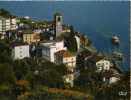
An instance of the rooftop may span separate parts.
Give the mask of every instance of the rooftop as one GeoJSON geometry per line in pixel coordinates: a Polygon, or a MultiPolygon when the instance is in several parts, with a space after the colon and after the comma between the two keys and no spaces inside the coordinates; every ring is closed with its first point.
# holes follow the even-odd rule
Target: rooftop
{"type": "Polygon", "coordinates": [[[21,46],[28,45],[27,43],[16,42],[12,42],[14,43],[11,43],[11,47],[13,48],[17,46],[21,46]]]}
{"type": "Polygon", "coordinates": [[[48,41],[43,41],[39,42],[42,44],[40,45],[47,46],[56,46],[54,45],[58,42],[62,42],[64,40],[50,40],[48,41]]]}
{"type": "Polygon", "coordinates": [[[58,12],[57,12],[53,15],[56,16],[62,16],[62,14],[58,12]]]}
{"type": "Polygon", "coordinates": [[[0,20],[6,20],[10,18],[6,18],[2,16],[0,16],[0,20]]]}
{"type": "Polygon", "coordinates": [[[65,57],[72,57],[73,55],[73,54],[66,50],[62,50],[57,52],[56,51],[55,55],[59,55],[65,57]]]}

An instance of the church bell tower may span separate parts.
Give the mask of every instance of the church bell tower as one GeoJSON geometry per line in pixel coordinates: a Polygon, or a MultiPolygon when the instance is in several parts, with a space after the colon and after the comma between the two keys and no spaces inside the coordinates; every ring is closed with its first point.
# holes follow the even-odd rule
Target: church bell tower
{"type": "Polygon", "coordinates": [[[56,38],[60,36],[62,33],[62,32],[63,19],[62,15],[59,13],[55,13],[54,17],[55,25],[55,34],[56,38]]]}

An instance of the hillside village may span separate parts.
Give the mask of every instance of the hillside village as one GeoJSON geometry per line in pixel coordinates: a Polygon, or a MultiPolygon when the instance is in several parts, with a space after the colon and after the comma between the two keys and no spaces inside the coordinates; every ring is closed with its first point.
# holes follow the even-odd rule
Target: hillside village
{"type": "MultiPolygon", "coordinates": [[[[21,61],[24,59],[32,59],[32,63],[36,61],[39,64],[43,62],[49,62],[58,66],[64,65],[66,68],[65,73],[61,78],[64,83],[68,88],[72,88],[78,85],[79,86],[83,85],[82,81],[83,83],[88,82],[93,80],[87,78],[87,81],[83,80],[86,77],[82,76],[84,72],[87,73],[92,72],[92,74],[100,76],[99,79],[103,84],[110,85],[115,83],[118,81],[120,81],[122,76],[123,76],[122,71],[116,64],[114,61],[118,58],[114,59],[110,57],[103,54],[93,47],[92,42],[87,36],[74,30],[73,26],[69,25],[65,25],[63,17],[61,13],[55,13],[53,18],[52,21],[41,21],[32,19],[28,16],[24,17],[19,17],[8,14],[5,10],[5,14],[2,15],[2,11],[1,9],[0,16],[0,35],[1,41],[5,41],[8,43],[10,51],[10,56],[13,62],[14,61],[21,61]]],[[[36,68],[35,72],[33,72],[37,75],[41,72],[36,68]]],[[[24,80],[24,79],[19,78],[15,80],[19,81],[18,82],[24,80]]],[[[45,70],[47,69],[43,69],[41,70],[45,70]]]]}

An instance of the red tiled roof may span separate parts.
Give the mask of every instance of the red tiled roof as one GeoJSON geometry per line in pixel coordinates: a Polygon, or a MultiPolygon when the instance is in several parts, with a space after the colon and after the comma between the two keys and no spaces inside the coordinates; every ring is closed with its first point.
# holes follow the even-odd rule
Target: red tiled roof
{"type": "Polygon", "coordinates": [[[59,51],[54,54],[57,55],[65,57],[71,57],[72,55],[69,51],[63,50],[59,51]]]}

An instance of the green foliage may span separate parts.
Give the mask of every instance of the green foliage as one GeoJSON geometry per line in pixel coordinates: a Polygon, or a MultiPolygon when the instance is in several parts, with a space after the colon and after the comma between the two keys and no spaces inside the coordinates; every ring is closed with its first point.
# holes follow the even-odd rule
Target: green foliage
{"type": "Polygon", "coordinates": [[[0,64],[0,84],[10,84],[15,83],[15,77],[12,69],[12,65],[11,67],[10,65],[5,63],[6,64],[0,64]]]}
{"type": "Polygon", "coordinates": [[[105,100],[103,99],[110,100],[121,100],[119,99],[125,100],[129,100],[130,98],[130,87],[129,89],[130,85],[130,72],[128,72],[124,74],[125,75],[121,77],[121,80],[116,83],[113,84],[108,87],[109,86],[103,86],[101,90],[100,88],[98,91],[98,94],[95,96],[98,97],[101,99],[99,100],[105,100]],[[125,95],[120,95],[120,91],[121,92],[125,93],[125,95]]]}
{"type": "Polygon", "coordinates": [[[19,23],[23,23],[30,26],[30,29],[37,29],[37,28],[41,29],[47,27],[49,22],[47,21],[38,21],[31,19],[19,18],[20,22],[19,20],[19,23]]]}
{"type": "MultiPolygon", "coordinates": [[[[9,47],[9,43],[6,41],[0,41],[0,60],[0,89],[1,93],[5,93],[5,91],[7,92],[12,91],[11,94],[14,95],[19,95],[20,93],[19,88],[17,89],[15,85],[16,79],[19,80],[25,80],[29,81],[30,85],[29,86],[30,89],[36,89],[38,85],[43,85],[51,87],[57,87],[59,88],[64,86],[63,80],[62,77],[65,73],[66,67],[63,65],[56,65],[52,63],[45,61],[43,63],[43,59],[38,59],[26,58],[22,60],[17,60],[13,61],[10,56],[11,54],[9,47]],[[38,71],[39,73],[37,75],[33,72],[38,71]]],[[[8,94],[3,94],[8,96],[10,95],[8,94]]]]}
{"type": "Polygon", "coordinates": [[[70,34],[71,32],[70,36],[73,37],[75,36],[74,28],[71,24],[70,29],[71,31],[70,34]]]}
{"type": "Polygon", "coordinates": [[[27,24],[31,25],[32,24],[32,20],[30,19],[21,18],[19,19],[21,23],[27,24]]]}
{"type": "Polygon", "coordinates": [[[7,17],[11,17],[12,16],[10,12],[2,8],[0,10],[0,16],[7,17]]]}
{"type": "Polygon", "coordinates": [[[52,87],[62,87],[63,85],[63,81],[62,76],[64,75],[65,69],[66,67],[64,65],[58,66],[52,63],[48,62],[44,62],[44,63],[39,64],[39,67],[37,64],[37,66],[34,70],[27,73],[26,78],[28,80],[32,83],[32,87],[34,87],[34,85],[39,84],[41,84],[52,87]],[[36,71],[38,71],[38,74],[33,73],[36,71]]]}
{"type": "Polygon", "coordinates": [[[74,33],[66,33],[69,35],[66,35],[64,39],[65,39],[65,43],[67,47],[70,52],[76,52],[77,50],[77,44],[76,40],[74,36],[74,33]]]}
{"type": "Polygon", "coordinates": [[[12,88],[15,83],[16,78],[15,77],[14,73],[12,69],[12,66],[11,66],[7,64],[0,64],[0,99],[2,94],[3,97],[5,97],[9,98],[9,94],[10,96],[12,94],[13,97],[12,90],[12,88]]]}
{"type": "Polygon", "coordinates": [[[4,92],[9,90],[11,88],[9,86],[4,84],[0,84],[0,93],[4,92]]]}
{"type": "Polygon", "coordinates": [[[11,57],[10,59],[11,51],[9,47],[8,41],[1,40],[0,43],[0,62],[2,63],[6,62],[4,63],[9,62],[11,62],[11,57]]]}
{"type": "MultiPolygon", "coordinates": [[[[81,95],[81,97],[78,93],[78,95],[75,95],[75,91],[65,90],[55,89],[56,91],[55,91],[54,92],[54,88],[50,88],[42,86],[41,86],[37,88],[38,89],[31,92],[30,91],[30,95],[23,95],[19,97],[19,100],[93,100],[91,96],[89,94],[87,98],[87,95],[81,95]],[[66,93],[62,92],[64,91],[68,91],[66,93]],[[57,91],[59,91],[61,92],[59,93],[57,93],[57,91]]],[[[80,91],[79,93],[81,93],[80,91]]]]}
{"type": "Polygon", "coordinates": [[[121,80],[113,84],[108,85],[103,83],[102,78],[102,73],[99,73],[99,74],[95,72],[95,69],[91,68],[89,68],[85,70],[81,70],[81,73],[77,80],[75,80],[75,86],[76,88],[80,88],[80,91],[88,92],[92,94],[93,94],[96,99],[97,100],[121,100],[119,99],[125,100],[129,100],[130,94],[130,88],[129,90],[130,84],[130,77],[129,72],[124,74],[125,75],[121,77],[121,80]],[[123,92],[128,94],[121,96],[120,97],[119,92],[120,92],[123,91],[123,92]]]}
{"type": "Polygon", "coordinates": [[[29,68],[25,61],[23,60],[18,60],[14,61],[13,65],[13,69],[17,78],[17,79],[21,79],[28,73],[29,69],[29,68]]]}

